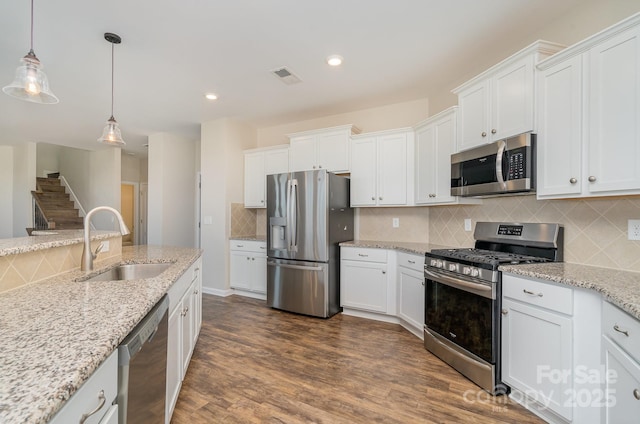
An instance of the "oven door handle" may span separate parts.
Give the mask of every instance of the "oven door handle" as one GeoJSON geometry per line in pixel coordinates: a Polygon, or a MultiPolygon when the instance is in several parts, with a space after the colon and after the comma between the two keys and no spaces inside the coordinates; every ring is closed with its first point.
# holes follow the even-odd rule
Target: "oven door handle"
{"type": "Polygon", "coordinates": [[[439,273],[425,268],[425,275],[434,281],[468,292],[472,292],[484,297],[493,299],[495,298],[495,294],[493,286],[467,281],[439,273]]]}

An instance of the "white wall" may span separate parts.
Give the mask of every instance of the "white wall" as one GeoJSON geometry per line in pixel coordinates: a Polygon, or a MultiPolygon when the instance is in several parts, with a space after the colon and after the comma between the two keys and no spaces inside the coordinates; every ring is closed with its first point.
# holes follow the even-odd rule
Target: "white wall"
{"type": "Polygon", "coordinates": [[[0,199],[3,199],[0,202],[0,239],[9,238],[13,237],[13,208],[12,204],[13,200],[13,148],[10,146],[0,146],[0,199]]]}
{"type": "Polygon", "coordinates": [[[149,136],[148,180],[149,184],[148,205],[148,244],[195,247],[195,181],[196,177],[195,162],[196,149],[193,141],[167,133],[160,133],[149,136]]]}
{"type": "Polygon", "coordinates": [[[141,162],[140,158],[122,152],[121,159],[121,180],[131,182],[141,182],[141,162]]]}
{"type": "Polygon", "coordinates": [[[203,250],[203,286],[209,293],[225,294],[228,289],[228,266],[229,262],[228,239],[230,232],[230,203],[243,200],[243,179],[244,171],[242,150],[256,146],[256,130],[227,118],[203,123],[201,127],[201,143],[200,147],[202,182],[201,216],[202,220],[201,239],[201,246],[203,250]]]}
{"type": "Polygon", "coordinates": [[[33,227],[33,208],[31,191],[36,189],[36,144],[32,142],[26,142],[20,145],[14,146],[13,153],[13,237],[23,237],[27,236],[26,228],[33,227]]]}
{"type": "Polygon", "coordinates": [[[84,209],[88,212],[91,208],[90,155],[90,151],[72,148],[64,147],[60,149],[59,160],[59,171],[66,179],[73,190],[84,209]]]}
{"type": "Polygon", "coordinates": [[[63,149],[63,147],[56,145],[45,143],[38,143],[36,146],[36,177],[46,177],[46,172],[54,172],[59,171],[60,164],[59,161],[60,153],[63,149]]]}
{"type": "MultiPolygon", "coordinates": [[[[110,206],[120,211],[121,183],[121,148],[110,147],[104,150],[89,152],[89,198],[87,204],[83,205],[87,211],[98,206],[110,206]]],[[[91,219],[97,230],[104,230],[119,229],[114,216],[108,212],[99,212],[91,219]]]]}

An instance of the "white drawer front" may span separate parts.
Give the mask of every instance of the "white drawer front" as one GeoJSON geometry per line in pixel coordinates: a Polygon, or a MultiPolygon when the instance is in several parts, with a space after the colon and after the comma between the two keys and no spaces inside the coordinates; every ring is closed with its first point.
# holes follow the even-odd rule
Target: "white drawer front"
{"type": "Polygon", "coordinates": [[[352,260],[370,262],[387,263],[387,249],[366,248],[346,247],[341,247],[341,259],[348,260],[352,260]]]}
{"type": "Polygon", "coordinates": [[[88,414],[97,409],[85,422],[87,424],[99,423],[101,419],[109,410],[117,394],[118,354],[116,349],[67,402],[59,412],[55,415],[50,424],[60,424],[75,423],[79,422],[83,414],[88,414]],[[103,397],[99,397],[102,391],[103,397]],[[98,408],[102,403],[102,408],[98,408]]]}
{"type": "Polygon", "coordinates": [[[257,252],[261,252],[266,254],[266,241],[242,240],[230,240],[230,250],[241,251],[257,252]]]}
{"type": "Polygon", "coordinates": [[[503,296],[511,298],[529,304],[548,309],[569,315],[573,315],[573,290],[569,287],[559,285],[552,283],[545,283],[515,276],[507,274],[503,274],[503,282],[502,286],[503,296]]]}
{"type": "Polygon", "coordinates": [[[631,356],[640,363],[640,322],[630,315],[608,302],[603,301],[603,333],[619,345],[631,356]]]}
{"type": "Polygon", "coordinates": [[[397,252],[397,262],[398,266],[402,266],[418,271],[423,272],[424,268],[425,256],[423,255],[418,255],[401,252],[397,252]]]}

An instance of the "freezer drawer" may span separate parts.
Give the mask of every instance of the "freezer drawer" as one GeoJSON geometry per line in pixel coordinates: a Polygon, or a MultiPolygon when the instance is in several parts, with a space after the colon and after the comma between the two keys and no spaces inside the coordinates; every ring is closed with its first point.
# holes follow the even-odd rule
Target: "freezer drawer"
{"type": "Polygon", "coordinates": [[[330,313],[329,302],[329,263],[321,263],[273,259],[270,258],[267,263],[267,305],[274,308],[302,314],[320,317],[327,317],[335,313],[330,313]]]}

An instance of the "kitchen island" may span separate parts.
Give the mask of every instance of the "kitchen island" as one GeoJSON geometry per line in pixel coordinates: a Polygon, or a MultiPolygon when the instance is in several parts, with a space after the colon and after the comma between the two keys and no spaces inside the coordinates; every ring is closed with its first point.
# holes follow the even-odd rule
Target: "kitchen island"
{"type": "Polygon", "coordinates": [[[133,246],[122,248],[122,257],[115,257],[104,261],[91,273],[74,270],[0,294],[0,404],[0,423],[46,423],[81,386],[178,279],[201,255],[200,249],[153,246],[133,246]],[[146,279],[122,281],[82,281],[120,263],[173,263],[171,267],[157,277],[146,279]]]}

